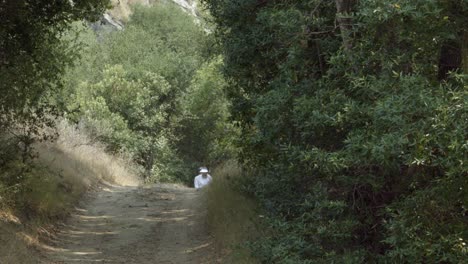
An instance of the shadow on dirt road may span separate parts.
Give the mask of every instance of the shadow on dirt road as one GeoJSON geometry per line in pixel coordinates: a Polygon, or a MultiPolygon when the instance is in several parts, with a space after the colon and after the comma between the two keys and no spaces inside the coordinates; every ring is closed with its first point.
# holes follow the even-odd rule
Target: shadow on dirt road
{"type": "Polygon", "coordinates": [[[204,197],[192,189],[175,185],[161,185],[145,187],[125,187],[106,185],[83,208],[79,208],[67,223],[63,225],[56,239],[49,248],[46,263],[156,263],[160,264],[177,263],[219,263],[214,258],[212,241],[206,228],[206,209],[201,201],[204,197]]]}

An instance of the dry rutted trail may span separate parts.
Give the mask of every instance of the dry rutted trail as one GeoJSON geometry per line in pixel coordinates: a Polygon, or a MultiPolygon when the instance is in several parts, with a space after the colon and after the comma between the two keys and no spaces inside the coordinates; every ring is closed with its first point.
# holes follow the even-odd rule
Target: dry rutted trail
{"type": "Polygon", "coordinates": [[[217,263],[214,257],[212,243],[206,227],[206,212],[202,202],[203,196],[192,189],[175,185],[158,185],[149,187],[130,187],[106,186],[81,209],[76,212],[58,234],[55,244],[50,250],[45,263],[158,263],[162,264],[177,263],[217,263]]]}

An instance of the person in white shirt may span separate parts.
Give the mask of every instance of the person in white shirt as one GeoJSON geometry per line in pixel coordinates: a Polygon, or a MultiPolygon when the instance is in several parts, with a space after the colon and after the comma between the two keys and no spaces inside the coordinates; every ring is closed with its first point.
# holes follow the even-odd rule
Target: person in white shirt
{"type": "Polygon", "coordinates": [[[199,171],[200,173],[199,175],[195,177],[194,182],[194,186],[196,190],[198,190],[206,186],[212,181],[212,177],[207,173],[209,172],[207,168],[205,167],[201,167],[199,171]]]}

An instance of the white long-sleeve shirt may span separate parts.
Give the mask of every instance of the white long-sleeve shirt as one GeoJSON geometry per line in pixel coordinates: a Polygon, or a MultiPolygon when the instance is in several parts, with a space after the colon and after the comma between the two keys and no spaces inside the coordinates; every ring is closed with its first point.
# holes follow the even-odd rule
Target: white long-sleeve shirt
{"type": "Polygon", "coordinates": [[[211,174],[210,176],[209,174],[204,178],[201,174],[197,176],[196,176],[194,180],[194,186],[197,190],[204,187],[205,186],[209,184],[212,180],[211,174]]]}

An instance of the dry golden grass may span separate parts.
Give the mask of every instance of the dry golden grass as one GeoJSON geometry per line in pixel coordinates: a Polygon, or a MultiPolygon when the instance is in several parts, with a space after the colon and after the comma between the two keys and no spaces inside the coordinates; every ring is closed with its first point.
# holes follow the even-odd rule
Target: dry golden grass
{"type": "Polygon", "coordinates": [[[29,177],[26,183],[32,189],[24,198],[29,208],[33,208],[38,215],[59,218],[63,218],[81,198],[83,194],[101,182],[106,182],[126,186],[135,186],[139,184],[138,174],[130,160],[111,155],[105,152],[104,147],[92,141],[83,133],[69,125],[64,121],[60,121],[57,127],[60,136],[56,141],[38,144],[35,148],[39,152],[39,157],[36,161],[37,167],[35,171],[36,177],[29,177]]]}
{"type": "Polygon", "coordinates": [[[33,263],[38,263],[38,258],[39,256],[37,252],[31,249],[28,244],[27,241],[22,239],[17,233],[18,228],[10,224],[5,224],[0,223],[0,264],[15,264],[20,263],[24,264],[33,263]]]}
{"type": "Polygon", "coordinates": [[[55,221],[66,218],[85,193],[102,182],[106,182],[120,185],[133,186],[140,184],[137,171],[129,159],[113,156],[105,152],[103,147],[93,142],[85,135],[65,122],[61,121],[58,125],[59,138],[54,142],[41,143],[34,146],[39,156],[24,182],[24,189],[29,190],[15,195],[15,206],[21,206],[21,208],[5,205],[0,210],[0,264],[33,263],[38,263],[38,252],[33,249],[41,246],[40,238],[52,235],[42,227],[52,224],[55,221]],[[19,213],[28,223],[23,223],[13,212],[19,213]]]}
{"type": "Polygon", "coordinates": [[[248,264],[259,263],[251,256],[250,251],[241,245],[246,241],[254,239],[259,234],[259,230],[257,226],[259,218],[254,201],[241,194],[233,188],[232,183],[237,178],[243,176],[241,170],[236,162],[229,161],[213,169],[213,181],[205,191],[208,207],[208,223],[215,240],[218,252],[222,252],[223,263],[239,263],[248,264]]]}
{"type": "Polygon", "coordinates": [[[60,176],[66,179],[83,184],[88,187],[97,182],[103,180],[121,185],[125,185],[134,186],[140,183],[134,166],[131,160],[123,157],[118,157],[105,152],[104,146],[100,146],[97,142],[90,140],[88,136],[72,126],[68,125],[66,121],[60,121],[57,127],[60,137],[54,142],[37,145],[37,149],[39,153],[39,163],[43,164],[50,169],[60,173],[60,176]]]}

